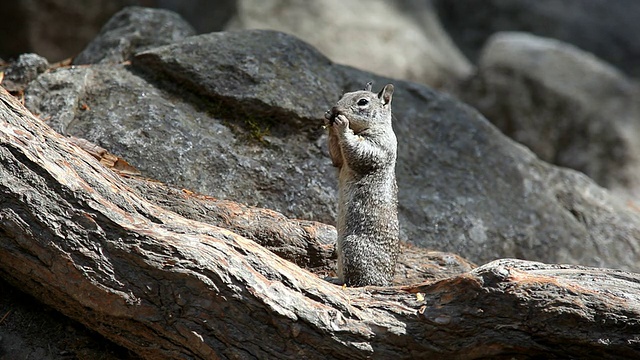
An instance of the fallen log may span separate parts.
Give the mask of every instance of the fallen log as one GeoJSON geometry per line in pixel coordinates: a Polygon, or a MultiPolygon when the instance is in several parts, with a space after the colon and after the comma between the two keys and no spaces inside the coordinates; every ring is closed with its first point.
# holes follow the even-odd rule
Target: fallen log
{"type": "MultiPolygon", "coordinates": [[[[221,227],[254,241],[283,258],[318,275],[327,276],[335,276],[336,258],[334,247],[337,235],[335,227],[312,221],[289,219],[280,213],[267,209],[252,207],[234,202],[197,194],[185,189],[178,189],[159,182],[127,175],[140,173],[125,162],[106,150],[83,139],[70,137],[69,140],[80,147],[102,163],[126,176],[123,180],[145,199],[166,209],[190,219],[221,227]]],[[[431,251],[404,243],[403,250],[399,259],[394,283],[398,285],[445,278],[471,270],[475,265],[455,254],[431,251]]]]}
{"type": "MultiPolygon", "coordinates": [[[[143,183],[133,185],[64,137],[51,130],[5,91],[0,89],[0,275],[15,286],[115,342],[148,359],[235,358],[428,358],[528,358],[532,357],[617,358],[640,357],[640,275],[621,271],[536,263],[517,260],[499,260],[462,274],[411,285],[383,288],[341,288],[273,253],[255,241],[276,238],[314,241],[316,245],[303,244],[300,249],[324,248],[320,256],[329,257],[328,234],[304,229],[322,225],[272,216],[268,219],[283,229],[259,237],[261,226],[252,220],[270,212],[229,204],[216,204],[242,210],[224,218],[222,210],[210,210],[211,218],[220,217],[216,225],[190,219],[169,210],[171,204],[148,200],[154,196],[143,183]],[[252,221],[246,221],[237,214],[246,214],[252,221]]],[[[310,268],[327,268],[323,260],[297,260],[291,259],[310,268]]],[[[300,259],[313,257],[301,250],[282,250],[283,257],[298,253],[300,259]]],[[[462,260],[442,255],[442,267],[462,260]]],[[[421,250],[407,249],[408,259],[416,259],[421,250]]],[[[193,205],[190,197],[180,198],[168,196],[193,205]]]]}

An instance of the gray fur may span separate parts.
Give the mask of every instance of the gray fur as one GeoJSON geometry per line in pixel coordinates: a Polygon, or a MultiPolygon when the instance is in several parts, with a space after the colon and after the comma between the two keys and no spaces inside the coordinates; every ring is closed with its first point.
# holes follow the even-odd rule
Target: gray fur
{"type": "Polygon", "coordinates": [[[394,88],[390,83],[378,94],[366,90],[346,93],[325,116],[329,127],[329,151],[333,163],[339,170],[339,192],[337,225],[338,237],[336,249],[338,256],[338,276],[341,281],[349,286],[388,285],[392,280],[399,251],[397,208],[397,187],[395,175],[395,166],[397,154],[397,141],[391,125],[391,101],[394,88]]]}

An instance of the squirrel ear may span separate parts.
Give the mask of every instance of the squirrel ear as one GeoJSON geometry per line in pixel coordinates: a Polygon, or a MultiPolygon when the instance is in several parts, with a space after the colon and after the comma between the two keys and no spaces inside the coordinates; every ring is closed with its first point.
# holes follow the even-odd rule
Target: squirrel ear
{"type": "Polygon", "coordinates": [[[387,84],[378,94],[378,98],[383,100],[383,103],[386,105],[390,104],[394,90],[394,88],[393,84],[387,84]]]}
{"type": "Polygon", "coordinates": [[[369,91],[369,93],[372,89],[373,81],[368,81],[364,89],[365,91],[369,91]]]}

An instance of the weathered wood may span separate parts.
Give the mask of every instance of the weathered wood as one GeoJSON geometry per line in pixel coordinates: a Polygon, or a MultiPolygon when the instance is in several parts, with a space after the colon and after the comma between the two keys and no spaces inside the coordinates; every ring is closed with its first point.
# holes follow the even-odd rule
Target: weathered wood
{"type": "MultiPolygon", "coordinates": [[[[289,219],[276,211],[248,206],[230,201],[217,199],[174,188],[161,183],[137,178],[126,178],[126,182],[147,200],[164,208],[190,219],[221,227],[254,241],[283,258],[292,262],[318,275],[325,276],[335,276],[336,256],[334,249],[337,234],[335,227],[312,221],[289,219]]],[[[455,254],[432,251],[403,244],[403,251],[399,259],[394,283],[398,285],[444,278],[469,271],[476,266],[455,254]]]]}
{"type": "MultiPolygon", "coordinates": [[[[219,225],[229,223],[227,228],[192,220],[156,205],[141,194],[139,186],[120,177],[28,113],[14,98],[0,89],[0,275],[24,291],[146,358],[425,358],[512,358],[543,357],[612,358],[640,357],[640,275],[620,271],[544,264],[502,259],[460,275],[417,285],[386,288],[340,288],[280,257],[250,239],[293,238],[317,242],[325,257],[330,251],[322,237],[304,221],[290,220],[262,210],[221,202],[231,213],[212,211],[204,216],[219,217],[219,225]],[[272,225],[261,225],[254,221],[264,215],[272,225]]],[[[181,198],[175,194],[165,194],[188,207],[202,200],[199,206],[207,206],[207,199],[186,196],[181,198]]],[[[324,260],[300,260],[311,268],[325,268],[324,260]]],[[[414,258],[421,251],[409,248],[407,258],[414,258]]],[[[300,251],[299,258],[312,257],[310,252],[300,251]]],[[[441,257],[442,261],[459,261],[450,257],[441,257]]],[[[284,256],[299,250],[286,250],[284,256]]]]}

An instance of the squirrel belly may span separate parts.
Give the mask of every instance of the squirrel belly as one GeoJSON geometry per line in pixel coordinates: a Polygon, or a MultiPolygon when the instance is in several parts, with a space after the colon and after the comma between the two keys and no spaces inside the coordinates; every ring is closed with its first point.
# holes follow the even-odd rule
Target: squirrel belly
{"type": "Polygon", "coordinates": [[[397,154],[397,141],[391,125],[391,100],[393,92],[393,85],[387,85],[378,95],[368,90],[346,93],[327,114],[329,130],[329,150],[334,166],[339,167],[338,196],[337,241],[336,248],[338,259],[337,273],[340,281],[349,286],[389,285],[394,275],[396,263],[399,252],[397,206],[397,187],[395,175],[395,166],[397,154]]]}

